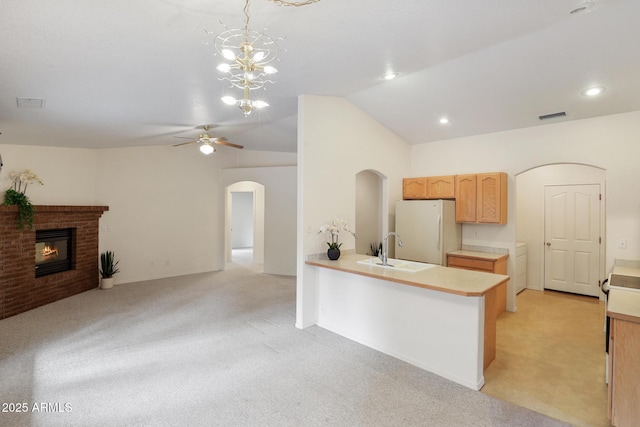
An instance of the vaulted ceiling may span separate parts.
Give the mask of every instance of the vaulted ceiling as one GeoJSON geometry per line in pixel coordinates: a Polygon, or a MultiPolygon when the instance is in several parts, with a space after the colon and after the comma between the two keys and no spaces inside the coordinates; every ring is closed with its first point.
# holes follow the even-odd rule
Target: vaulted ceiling
{"type": "Polygon", "coordinates": [[[602,0],[584,3],[580,0],[395,0],[323,0],[300,7],[281,6],[270,0],[251,0],[249,28],[280,38],[279,72],[259,95],[271,105],[246,117],[238,108],[221,103],[222,95],[237,95],[221,77],[215,66],[222,60],[208,42],[223,29],[244,27],[244,0],[120,0],[102,1],[70,0],[10,0],[0,2],[0,144],[13,144],[95,148],[175,144],[183,141],[174,137],[197,137],[203,125],[214,125],[210,136],[222,136],[251,150],[295,152],[297,128],[297,98],[301,93],[344,97],[412,144],[640,110],[640,2],[636,0],[602,0]],[[581,92],[594,85],[603,86],[606,92],[592,99],[581,92]],[[538,116],[565,111],[565,116],[542,120],[538,116]],[[381,78],[389,70],[400,74],[389,82],[381,78]],[[438,122],[443,115],[451,120],[446,126],[438,122]],[[587,7],[583,12],[570,13],[580,7],[587,7]],[[19,109],[18,97],[25,102],[19,109]]]}

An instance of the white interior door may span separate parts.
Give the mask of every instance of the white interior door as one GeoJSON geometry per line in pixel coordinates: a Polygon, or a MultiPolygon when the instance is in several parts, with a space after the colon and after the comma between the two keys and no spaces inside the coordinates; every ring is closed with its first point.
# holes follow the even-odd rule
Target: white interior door
{"type": "Polygon", "coordinates": [[[599,296],[599,264],[601,245],[600,220],[600,184],[589,185],[545,186],[545,289],[549,289],[593,296],[599,296]]]}

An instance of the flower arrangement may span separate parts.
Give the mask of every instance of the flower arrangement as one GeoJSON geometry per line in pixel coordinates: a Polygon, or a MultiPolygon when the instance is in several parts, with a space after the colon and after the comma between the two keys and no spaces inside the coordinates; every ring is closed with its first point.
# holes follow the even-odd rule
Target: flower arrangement
{"type": "Polygon", "coordinates": [[[25,194],[29,184],[38,183],[44,186],[44,182],[32,171],[28,169],[25,169],[21,171],[14,171],[9,175],[14,184],[13,185],[13,190],[20,193],[25,194]]]}
{"type": "Polygon", "coordinates": [[[338,242],[339,235],[340,231],[344,231],[356,237],[355,233],[351,231],[347,223],[342,218],[335,217],[332,221],[328,223],[321,226],[317,234],[325,233],[329,233],[331,236],[331,242],[326,242],[330,249],[339,249],[342,244],[338,242]]]}
{"type": "Polygon", "coordinates": [[[29,229],[33,228],[34,211],[31,203],[25,193],[29,184],[37,183],[44,185],[43,181],[32,171],[28,169],[25,169],[21,171],[11,173],[10,177],[13,181],[13,188],[6,189],[4,206],[16,205],[19,206],[17,220],[19,229],[24,229],[26,223],[29,225],[29,229]]]}

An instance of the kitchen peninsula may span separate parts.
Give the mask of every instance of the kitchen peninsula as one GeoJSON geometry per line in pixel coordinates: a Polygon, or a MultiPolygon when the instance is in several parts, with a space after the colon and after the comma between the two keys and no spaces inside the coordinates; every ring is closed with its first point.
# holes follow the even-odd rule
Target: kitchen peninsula
{"type": "Polygon", "coordinates": [[[321,259],[307,259],[306,264],[317,267],[318,299],[317,324],[321,327],[478,391],[484,384],[483,370],[495,357],[495,344],[498,298],[497,288],[507,283],[510,276],[429,265],[425,270],[411,272],[396,270],[375,265],[367,265],[360,263],[371,257],[347,253],[336,261],[321,259]]]}

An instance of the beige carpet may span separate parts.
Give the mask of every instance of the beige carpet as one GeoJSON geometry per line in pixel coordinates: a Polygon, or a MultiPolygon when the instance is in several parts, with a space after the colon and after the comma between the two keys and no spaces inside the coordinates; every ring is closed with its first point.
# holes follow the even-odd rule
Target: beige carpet
{"type": "Polygon", "coordinates": [[[466,388],[316,327],[300,330],[295,328],[295,278],[255,274],[254,270],[235,263],[230,270],[117,286],[109,290],[94,290],[0,321],[0,410],[0,426],[402,426],[549,426],[566,425],[543,415],[466,388]]]}

